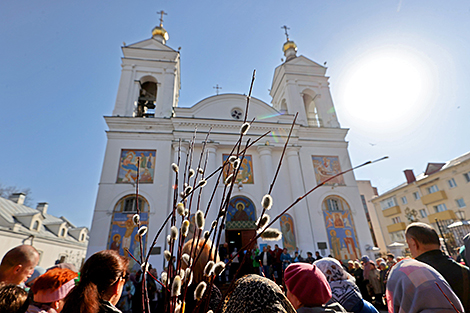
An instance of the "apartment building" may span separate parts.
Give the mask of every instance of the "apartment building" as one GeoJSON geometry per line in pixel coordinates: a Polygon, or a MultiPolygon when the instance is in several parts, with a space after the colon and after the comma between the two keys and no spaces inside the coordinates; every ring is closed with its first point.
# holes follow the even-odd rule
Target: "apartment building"
{"type": "Polygon", "coordinates": [[[424,173],[415,176],[413,170],[409,169],[403,171],[407,181],[371,200],[375,208],[379,222],[377,226],[381,228],[387,247],[405,243],[405,236],[404,232],[408,224],[417,221],[429,224],[445,237],[450,247],[455,247],[461,244],[461,237],[467,233],[468,227],[446,227],[460,220],[465,224],[470,215],[468,204],[470,204],[470,152],[444,163],[428,163],[424,173]],[[439,231],[438,222],[441,227],[439,231]]]}

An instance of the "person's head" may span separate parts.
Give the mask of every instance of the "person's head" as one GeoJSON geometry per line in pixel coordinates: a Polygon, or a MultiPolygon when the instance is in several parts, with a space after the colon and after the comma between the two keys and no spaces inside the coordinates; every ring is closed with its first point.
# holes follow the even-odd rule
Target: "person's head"
{"type": "Polygon", "coordinates": [[[349,260],[348,263],[348,268],[350,269],[354,268],[354,262],[351,260],[349,260]]]}
{"type": "Polygon", "coordinates": [[[359,262],[358,261],[354,261],[354,268],[356,269],[360,269],[361,266],[359,262]]]}
{"type": "Polygon", "coordinates": [[[384,259],[382,258],[377,258],[376,261],[377,268],[379,266],[382,261],[384,261],[384,259]]]}
{"type": "Polygon", "coordinates": [[[455,312],[452,306],[446,298],[446,295],[461,313],[464,311],[460,301],[451,288],[446,280],[435,270],[427,264],[411,259],[405,259],[398,263],[391,269],[387,282],[386,299],[387,297],[388,312],[394,313],[403,312],[411,313],[420,312],[441,312],[448,313],[455,312]]]}
{"type": "Polygon", "coordinates": [[[387,269],[387,266],[385,262],[381,262],[379,265],[380,270],[384,271],[385,270],[387,269]]]}
{"type": "Polygon", "coordinates": [[[263,246],[263,252],[267,252],[268,251],[267,246],[263,246]]]}
{"type": "Polygon", "coordinates": [[[269,252],[272,248],[271,245],[267,245],[268,250],[269,252]]]}
{"type": "Polygon", "coordinates": [[[22,288],[14,284],[8,284],[0,283],[0,313],[25,313],[29,305],[28,297],[28,293],[22,288]]]}
{"type": "Polygon", "coordinates": [[[309,257],[313,257],[313,256],[312,252],[307,252],[307,256],[309,257]]]}
{"type": "Polygon", "coordinates": [[[0,282],[9,283],[18,285],[26,281],[33,273],[34,269],[37,265],[39,261],[39,254],[33,246],[29,245],[21,245],[12,249],[5,254],[0,265],[0,282]]]}
{"type": "Polygon", "coordinates": [[[65,300],[63,300],[70,291],[75,285],[75,278],[78,277],[78,274],[69,269],[55,268],[46,272],[38,278],[31,288],[33,294],[33,298],[35,303],[47,304],[57,312],[61,312],[65,300]]]}
{"type": "Polygon", "coordinates": [[[370,268],[372,269],[376,269],[376,267],[375,263],[371,262],[370,263],[370,268]]]}
{"type": "Polygon", "coordinates": [[[368,264],[370,261],[369,257],[365,255],[361,257],[361,263],[362,261],[364,265],[368,264]]]}
{"type": "Polygon", "coordinates": [[[115,305],[118,301],[121,295],[122,289],[128,276],[127,269],[129,261],[114,250],[104,250],[96,253],[89,257],[81,269],[80,281],[76,287],[71,291],[65,299],[64,311],[69,312],[98,313],[100,300],[108,301],[115,305]]]}
{"type": "Polygon", "coordinates": [[[336,259],[327,257],[328,258],[323,258],[314,262],[314,264],[325,276],[328,282],[330,283],[333,281],[347,280],[350,279],[350,275],[346,272],[340,262],[336,259]]]}
{"type": "Polygon", "coordinates": [[[284,254],[287,254],[288,251],[287,248],[284,248],[283,251],[284,254]]]}
{"type": "Polygon", "coordinates": [[[403,260],[404,259],[406,258],[402,256],[399,256],[395,259],[397,259],[397,262],[399,262],[403,260]]]}
{"type": "Polygon", "coordinates": [[[395,255],[391,253],[388,253],[386,256],[388,262],[393,262],[395,258],[395,255]]]}
{"type": "Polygon", "coordinates": [[[267,278],[251,274],[238,279],[235,283],[233,288],[225,298],[222,313],[239,313],[262,312],[285,313],[296,313],[295,309],[286,297],[283,292],[277,284],[267,278]]]}
{"type": "MultiPolygon", "coordinates": [[[[208,261],[212,260],[212,261],[216,262],[220,261],[218,254],[215,253],[215,249],[211,249],[212,244],[210,240],[205,241],[200,239],[196,248],[196,241],[193,248],[193,238],[184,244],[182,253],[189,254],[192,260],[196,259],[200,253],[199,258],[193,266],[193,284],[196,283],[196,284],[202,281],[204,276],[204,269],[208,261]],[[192,250],[192,256],[191,254],[192,250]]],[[[188,265],[184,262],[182,262],[182,268],[186,269],[188,265]]],[[[236,251],[236,249],[233,250],[236,251]]]]}
{"type": "Polygon", "coordinates": [[[319,251],[316,251],[315,254],[317,257],[321,255],[320,254],[319,251]]]}
{"type": "Polygon", "coordinates": [[[300,254],[296,251],[295,253],[294,253],[296,257],[300,254]]]}
{"type": "Polygon", "coordinates": [[[416,257],[428,251],[440,249],[440,244],[439,237],[436,231],[430,226],[424,223],[417,222],[409,225],[406,229],[405,233],[406,241],[410,250],[412,256],[416,257]]]}
{"type": "Polygon", "coordinates": [[[293,263],[286,268],[284,275],[285,284],[287,288],[287,297],[292,304],[297,309],[303,306],[310,307],[320,306],[327,303],[331,299],[332,295],[330,286],[325,276],[314,264],[302,263],[293,263]]]}
{"type": "Polygon", "coordinates": [[[279,247],[276,243],[275,245],[275,249],[279,249],[279,247]]]}

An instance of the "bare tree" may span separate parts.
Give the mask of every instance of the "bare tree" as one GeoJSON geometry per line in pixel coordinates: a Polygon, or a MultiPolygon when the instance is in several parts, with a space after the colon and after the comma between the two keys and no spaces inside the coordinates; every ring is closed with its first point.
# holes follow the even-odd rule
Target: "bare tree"
{"type": "Polygon", "coordinates": [[[8,186],[4,184],[0,183],[0,197],[6,198],[8,199],[12,194],[17,193],[24,193],[25,195],[24,205],[31,207],[33,204],[32,192],[30,188],[22,188],[15,186],[8,186]]]}

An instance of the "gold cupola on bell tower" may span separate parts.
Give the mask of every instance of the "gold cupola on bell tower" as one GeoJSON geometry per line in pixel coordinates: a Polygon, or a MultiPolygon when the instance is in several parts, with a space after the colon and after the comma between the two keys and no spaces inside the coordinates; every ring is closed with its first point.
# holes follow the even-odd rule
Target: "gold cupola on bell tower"
{"type": "Polygon", "coordinates": [[[163,16],[168,14],[163,11],[158,12],[156,13],[161,15],[160,19],[160,23],[159,26],[154,27],[152,31],[152,37],[161,42],[164,44],[169,38],[168,32],[163,28],[163,16]]]}

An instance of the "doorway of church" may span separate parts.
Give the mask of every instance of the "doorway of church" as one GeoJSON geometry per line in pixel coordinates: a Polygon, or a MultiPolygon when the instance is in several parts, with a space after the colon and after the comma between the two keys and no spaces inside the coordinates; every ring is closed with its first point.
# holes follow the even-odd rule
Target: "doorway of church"
{"type": "MultiPolygon", "coordinates": [[[[242,230],[226,230],[226,239],[229,245],[229,251],[232,252],[234,251],[234,248],[237,248],[237,251],[240,251],[240,249],[246,246],[257,232],[253,229],[244,229],[242,230]]],[[[247,249],[251,249],[254,245],[256,242],[255,240],[251,245],[246,248],[247,249]]]]}
{"type": "Polygon", "coordinates": [[[226,239],[229,245],[229,251],[232,256],[235,250],[239,253],[238,260],[234,258],[234,262],[230,265],[229,276],[230,280],[239,278],[247,274],[253,274],[251,273],[259,274],[259,269],[253,267],[253,261],[251,257],[253,253],[252,249],[256,243],[256,241],[250,244],[251,239],[256,235],[256,231],[253,229],[242,229],[238,230],[226,230],[226,239]],[[246,258],[242,265],[242,261],[246,254],[246,258]]]}

